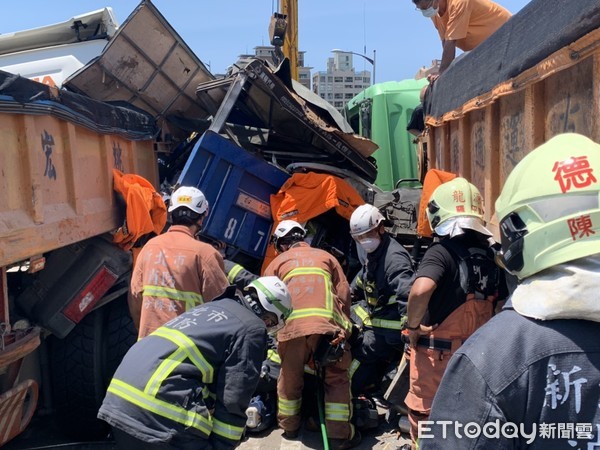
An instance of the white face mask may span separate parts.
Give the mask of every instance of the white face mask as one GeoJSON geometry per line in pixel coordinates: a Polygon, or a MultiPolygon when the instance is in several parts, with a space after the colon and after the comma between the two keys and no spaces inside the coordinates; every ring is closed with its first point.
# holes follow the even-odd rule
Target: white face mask
{"type": "Polygon", "coordinates": [[[421,11],[422,15],[427,18],[430,18],[434,16],[438,13],[438,8],[435,8],[432,6],[426,9],[422,10],[421,11]]]}
{"type": "Polygon", "coordinates": [[[366,238],[358,241],[359,245],[366,251],[364,252],[370,253],[376,250],[381,242],[379,238],[366,238]]]}

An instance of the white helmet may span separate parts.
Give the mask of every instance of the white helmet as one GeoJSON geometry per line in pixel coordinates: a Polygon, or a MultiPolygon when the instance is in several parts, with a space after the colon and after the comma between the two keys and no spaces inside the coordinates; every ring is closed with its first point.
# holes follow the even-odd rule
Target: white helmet
{"type": "Polygon", "coordinates": [[[282,328],[286,319],[288,318],[292,311],[291,296],[284,282],[275,276],[264,276],[253,281],[246,286],[246,290],[254,289],[260,303],[260,308],[256,308],[257,304],[251,305],[254,311],[258,316],[262,316],[266,312],[270,312],[276,315],[277,320],[276,324],[268,328],[268,332],[275,332],[282,328]]]}
{"type": "Polygon", "coordinates": [[[355,209],[350,219],[350,233],[352,237],[356,237],[377,228],[385,219],[377,207],[369,204],[364,204],[355,209]]]}
{"type": "Polygon", "coordinates": [[[170,199],[171,203],[167,211],[172,212],[177,208],[184,207],[200,215],[204,214],[208,209],[208,202],[204,194],[197,188],[189,186],[182,186],[172,193],[170,199]]]}
{"type": "Polygon", "coordinates": [[[291,220],[282,220],[276,227],[273,233],[272,237],[272,241],[278,251],[280,251],[280,244],[283,243],[282,240],[302,240],[306,235],[306,229],[299,223],[295,221],[291,220]]]}

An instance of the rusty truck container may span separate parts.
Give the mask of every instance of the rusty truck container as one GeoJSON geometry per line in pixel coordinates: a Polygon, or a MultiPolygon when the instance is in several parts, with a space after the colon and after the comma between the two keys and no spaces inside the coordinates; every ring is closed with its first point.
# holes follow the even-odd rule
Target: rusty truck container
{"type": "Polygon", "coordinates": [[[0,137],[3,147],[0,157],[1,176],[0,185],[3,194],[0,199],[0,268],[115,229],[120,225],[113,187],[112,169],[116,168],[124,172],[142,175],[157,186],[158,178],[152,140],[133,141],[118,135],[102,134],[51,115],[0,113],[0,137]]]}
{"type": "Polygon", "coordinates": [[[515,165],[529,152],[555,135],[566,132],[578,132],[600,143],[600,126],[597,119],[600,107],[600,6],[597,1],[586,0],[568,5],[563,2],[543,0],[533,0],[485,42],[452,65],[434,84],[429,100],[426,104],[428,131],[420,138],[421,167],[435,168],[453,172],[468,179],[478,187],[485,199],[486,219],[497,233],[494,205],[505,180],[515,165]]]}

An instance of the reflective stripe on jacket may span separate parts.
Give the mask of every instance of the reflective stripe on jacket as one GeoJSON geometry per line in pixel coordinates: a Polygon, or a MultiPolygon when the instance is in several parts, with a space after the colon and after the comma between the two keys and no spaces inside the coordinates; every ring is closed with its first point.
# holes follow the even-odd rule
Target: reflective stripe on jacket
{"type": "MultiPolygon", "coordinates": [[[[196,308],[177,317],[134,345],[127,354],[116,372],[98,416],[114,426],[147,442],[169,442],[174,432],[193,435],[205,439],[218,441],[219,448],[233,448],[241,438],[246,420],[245,410],[258,383],[261,365],[265,355],[266,343],[266,329],[263,322],[247,307],[230,298],[224,298],[196,308]]],[[[228,290],[230,296],[236,291],[228,290]]]]}
{"type": "Polygon", "coordinates": [[[337,260],[330,254],[323,250],[312,248],[305,242],[300,242],[273,260],[266,270],[264,275],[275,275],[282,279],[286,284],[291,294],[293,311],[282,330],[278,334],[278,341],[285,341],[314,334],[329,334],[342,329],[348,337],[352,329],[349,321],[350,303],[350,295],[349,286],[342,269],[337,260]]]}
{"type": "Polygon", "coordinates": [[[404,322],[403,317],[405,313],[407,300],[415,275],[413,264],[409,254],[404,247],[388,234],[384,234],[379,247],[373,252],[368,254],[366,262],[353,281],[351,287],[354,298],[359,301],[352,308],[352,320],[360,326],[372,328],[377,333],[392,333],[397,334],[401,329],[404,322]]]}
{"type": "Polygon", "coordinates": [[[146,336],[163,324],[180,314],[191,309],[195,306],[211,300],[223,293],[229,284],[225,275],[222,257],[211,245],[195,240],[188,227],[174,225],[165,233],[150,240],[142,249],[137,259],[131,282],[131,294],[136,307],[132,309],[132,315],[137,309],[139,316],[139,338],[146,336]]]}
{"type": "Polygon", "coordinates": [[[229,283],[236,286],[238,289],[242,290],[251,282],[257,279],[259,276],[245,269],[242,265],[238,264],[233,261],[224,258],[224,267],[227,278],[229,283]]]}

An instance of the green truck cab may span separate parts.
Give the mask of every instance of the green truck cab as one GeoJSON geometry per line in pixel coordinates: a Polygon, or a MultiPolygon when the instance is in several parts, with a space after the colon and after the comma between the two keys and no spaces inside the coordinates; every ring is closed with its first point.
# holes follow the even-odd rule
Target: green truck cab
{"type": "Polygon", "coordinates": [[[413,136],[406,129],[414,109],[419,105],[419,92],[427,83],[427,79],[407,79],[400,81],[390,81],[373,85],[358,94],[347,103],[345,111],[347,119],[355,132],[374,141],[380,148],[372,155],[376,159],[378,173],[375,184],[384,191],[392,191],[399,180],[418,178],[417,151],[413,136]]]}

